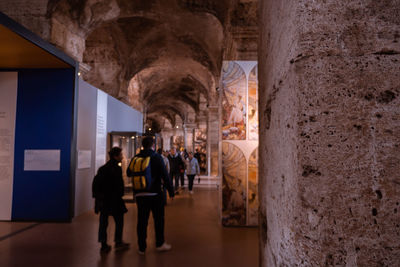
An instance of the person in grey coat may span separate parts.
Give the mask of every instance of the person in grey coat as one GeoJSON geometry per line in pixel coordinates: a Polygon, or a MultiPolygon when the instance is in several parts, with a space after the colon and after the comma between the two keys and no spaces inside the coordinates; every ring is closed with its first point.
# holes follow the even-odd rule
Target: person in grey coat
{"type": "Polygon", "coordinates": [[[188,177],[189,183],[189,193],[192,194],[193,194],[193,184],[195,176],[200,174],[200,170],[198,162],[199,161],[195,158],[194,157],[192,152],[190,152],[189,151],[188,158],[186,161],[186,173],[188,177]]]}

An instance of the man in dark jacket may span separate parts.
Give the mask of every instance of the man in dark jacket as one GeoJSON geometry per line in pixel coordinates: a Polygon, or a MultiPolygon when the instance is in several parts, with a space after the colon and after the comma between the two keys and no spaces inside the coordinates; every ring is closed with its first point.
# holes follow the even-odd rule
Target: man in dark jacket
{"type": "Polygon", "coordinates": [[[175,182],[175,191],[177,194],[179,187],[179,180],[181,180],[181,187],[185,186],[184,185],[184,176],[181,175],[181,172],[184,172],[185,166],[183,161],[181,157],[177,152],[175,148],[171,148],[170,152],[170,156],[169,154],[168,157],[170,164],[170,174],[171,180],[175,182]]]}
{"type": "Polygon", "coordinates": [[[120,249],[129,247],[129,244],[122,241],[123,226],[124,220],[124,215],[127,211],[125,204],[122,198],[124,194],[124,184],[122,174],[122,170],[119,164],[123,158],[122,153],[122,149],[118,147],[113,147],[109,152],[110,159],[106,164],[99,168],[98,172],[93,181],[92,188],[93,197],[95,198],[95,211],[97,215],[100,211],[98,240],[101,244],[100,252],[103,253],[109,252],[111,248],[107,243],[107,236],[108,218],[111,214],[115,221],[115,235],[114,240],[116,249],[120,249]]]}
{"type": "MultiPolygon", "coordinates": [[[[144,138],[142,141],[143,150],[136,156],[143,157],[150,157],[150,163],[152,182],[150,189],[148,191],[135,194],[138,212],[138,222],[137,226],[138,246],[139,246],[138,253],[144,255],[147,246],[146,243],[148,219],[151,211],[153,215],[156,237],[156,249],[159,251],[167,251],[171,249],[171,245],[165,242],[164,235],[164,207],[165,203],[162,191],[162,184],[168,190],[170,198],[174,198],[174,191],[162,157],[158,154],[154,152],[153,147],[154,142],[153,137],[149,136],[144,138]]],[[[127,174],[130,177],[132,174],[128,167],[127,174]]]]}

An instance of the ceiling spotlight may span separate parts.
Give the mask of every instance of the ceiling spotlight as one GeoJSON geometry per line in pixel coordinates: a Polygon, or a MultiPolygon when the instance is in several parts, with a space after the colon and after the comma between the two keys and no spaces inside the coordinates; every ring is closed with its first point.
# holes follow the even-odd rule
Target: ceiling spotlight
{"type": "Polygon", "coordinates": [[[179,128],[179,126],[176,126],[176,128],[179,128]]]}
{"type": "Polygon", "coordinates": [[[135,136],[132,136],[131,139],[135,139],[135,136]]]}
{"type": "Polygon", "coordinates": [[[81,72],[78,72],[78,76],[81,76],[81,72]]]}
{"type": "Polygon", "coordinates": [[[151,131],[151,128],[149,128],[149,131],[151,131]]]}

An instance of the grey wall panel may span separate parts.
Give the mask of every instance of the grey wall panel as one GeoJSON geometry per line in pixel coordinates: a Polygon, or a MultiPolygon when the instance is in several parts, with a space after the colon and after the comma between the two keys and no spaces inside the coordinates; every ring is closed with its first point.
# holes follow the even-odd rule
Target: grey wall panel
{"type": "Polygon", "coordinates": [[[133,131],[142,132],[143,124],[143,117],[142,113],[121,102],[113,97],[109,96],[108,99],[108,107],[107,130],[108,132],[115,131],[133,131]]]}
{"type": "MultiPolygon", "coordinates": [[[[93,209],[94,205],[91,192],[91,186],[93,178],[95,174],[96,138],[97,103],[97,89],[80,79],[79,84],[78,115],[77,154],[79,150],[91,151],[91,168],[78,169],[79,161],[77,164],[76,175],[75,198],[75,217],[89,210],[93,209]]],[[[138,111],[133,109],[127,105],[108,95],[107,104],[107,132],[116,131],[133,131],[142,132],[142,127],[143,115],[138,111]]]]}
{"type": "Polygon", "coordinates": [[[98,89],[80,79],[79,84],[78,113],[77,151],[82,150],[91,151],[91,168],[78,169],[78,165],[77,163],[76,175],[75,198],[75,217],[82,213],[91,209],[94,207],[91,191],[91,185],[95,172],[95,156],[96,134],[96,123],[97,101],[97,90],[98,89]]]}

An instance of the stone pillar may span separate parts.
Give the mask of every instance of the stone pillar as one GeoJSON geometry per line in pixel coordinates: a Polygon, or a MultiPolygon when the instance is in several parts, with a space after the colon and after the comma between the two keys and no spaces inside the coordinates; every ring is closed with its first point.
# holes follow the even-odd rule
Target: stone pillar
{"type": "Polygon", "coordinates": [[[260,44],[259,48],[260,120],[260,228],[261,266],[397,266],[400,261],[399,235],[400,189],[400,95],[399,64],[400,60],[399,9],[398,1],[348,1],[262,0],[260,9],[260,44]]]}
{"type": "Polygon", "coordinates": [[[210,176],[218,176],[219,174],[219,129],[219,119],[218,106],[210,106],[208,109],[208,124],[207,128],[208,132],[207,137],[207,153],[208,166],[209,170],[208,172],[210,176]]]}
{"type": "Polygon", "coordinates": [[[163,150],[170,150],[172,144],[171,143],[171,139],[175,132],[175,130],[169,122],[164,122],[164,126],[162,129],[161,134],[163,141],[163,150]]]}
{"type": "Polygon", "coordinates": [[[163,141],[163,150],[169,150],[171,146],[171,138],[173,135],[173,129],[163,129],[161,133],[161,134],[163,141]]]}
{"type": "Polygon", "coordinates": [[[194,131],[196,127],[196,124],[185,124],[184,127],[184,133],[185,143],[185,147],[188,152],[193,152],[194,150],[194,131]]]}

